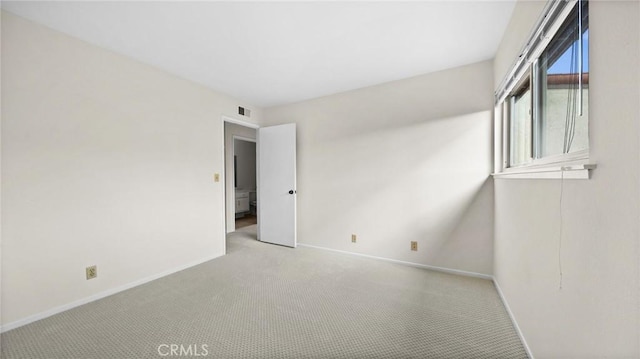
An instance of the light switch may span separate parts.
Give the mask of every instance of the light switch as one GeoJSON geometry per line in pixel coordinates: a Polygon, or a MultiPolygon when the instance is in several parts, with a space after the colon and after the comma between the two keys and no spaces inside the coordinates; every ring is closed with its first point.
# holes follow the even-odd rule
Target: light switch
{"type": "Polygon", "coordinates": [[[214,180],[215,182],[219,182],[220,180],[220,176],[217,172],[215,175],[214,173],[214,180]]]}

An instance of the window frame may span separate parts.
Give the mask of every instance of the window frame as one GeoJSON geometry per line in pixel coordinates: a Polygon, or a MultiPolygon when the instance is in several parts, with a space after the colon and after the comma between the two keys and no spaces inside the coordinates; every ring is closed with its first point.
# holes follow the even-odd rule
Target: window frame
{"type": "Polygon", "coordinates": [[[504,155],[506,159],[507,168],[517,168],[530,166],[535,158],[534,153],[535,147],[533,144],[533,134],[535,130],[534,124],[533,107],[533,102],[534,98],[533,93],[533,82],[531,69],[522,74],[522,76],[519,81],[517,81],[513,89],[505,99],[504,104],[506,109],[503,113],[505,120],[507,132],[507,151],[504,155]],[[519,164],[512,164],[513,151],[512,144],[512,133],[513,128],[512,123],[513,115],[514,111],[512,99],[520,94],[520,90],[528,81],[528,88],[531,93],[530,96],[530,110],[528,118],[529,125],[531,126],[531,134],[532,138],[530,146],[531,156],[529,157],[527,162],[519,164]]]}
{"type": "Polygon", "coordinates": [[[542,54],[546,50],[564,22],[576,8],[582,5],[583,0],[556,1],[551,0],[547,3],[540,19],[534,27],[525,47],[496,92],[495,112],[496,116],[495,126],[499,127],[496,133],[496,166],[494,174],[526,173],[557,171],[594,169],[595,165],[589,165],[589,149],[540,157],[542,142],[540,116],[543,106],[539,92],[543,88],[538,84],[540,76],[538,66],[538,60],[542,54]],[[531,98],[531,108],[530,119],[532,128],[530,146],[532,147],[530,161],[521,164],[511,165],[511,99],[527,78],[530,82],[531,98]]]}

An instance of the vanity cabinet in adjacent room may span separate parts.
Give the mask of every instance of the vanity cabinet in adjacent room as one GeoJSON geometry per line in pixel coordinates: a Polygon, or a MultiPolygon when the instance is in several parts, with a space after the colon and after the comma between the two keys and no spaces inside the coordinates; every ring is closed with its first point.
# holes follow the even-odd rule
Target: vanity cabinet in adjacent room
{"type": "Polygon", "coordinates": [[[250,204],[249,191],[236,191],[235,204],[235,212],[236,214],[248,212],[250,211],[250,204]]]}

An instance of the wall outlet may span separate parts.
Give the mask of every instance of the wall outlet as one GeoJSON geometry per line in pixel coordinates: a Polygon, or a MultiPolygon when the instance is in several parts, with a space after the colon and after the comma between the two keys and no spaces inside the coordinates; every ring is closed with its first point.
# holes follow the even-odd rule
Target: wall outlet
{"type": "Polygon", "coordinates": [[[97,266],[95,265],[87,267],[86,268],[86,278],[87,280],[92,279],[97,277],[97,266]]]}
{"type": "Polygon", "coordinates": [[[418,245],[417,241],[411,241],[411,251],[417,251],[418,249],[418,245]]]}
{"type": "Polygon", "coordinates": [[[353,234],[352,233],[351,238],[352,243],[356,243],[356,236],[357,235],[353,234]]]}

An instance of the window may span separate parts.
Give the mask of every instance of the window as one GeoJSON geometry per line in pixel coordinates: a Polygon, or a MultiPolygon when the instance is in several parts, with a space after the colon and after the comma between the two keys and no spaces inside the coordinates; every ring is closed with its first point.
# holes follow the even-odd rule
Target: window
{"type": "Polygon", "coordinates": [[[503,129],[506,133],[503,160],[503,168],[522,167],[568,162],[588,158],[589,140],[589,108],[588,104],[589,90],[589,39],[588,0],[577,0],[565,2],[551,0],[521,57],[497,94],[497,105],[502,109],[503,129]]]}
{"type": "Polygon", "coordinates": [[[509,98],[510,137],[510,153],[509,157],[511,166],[516,166],[526,164],[532,161],[532,134],[533,130],[532,121],[532,110],[531,101],[532,103],[530,78],[528,75],[521,84],[516,89],[509,98]]]}
{"type": "Polygon", "coordinates": [[[540,140],[538,157],[542,157],[575,152],[588,149],[588,16],[588,2],[581,3],[583,17],[582,22],[578,21],[578,9],[574,9],[537,61],[536,65],[541,102],[540,115],[540,140]]]}

